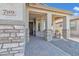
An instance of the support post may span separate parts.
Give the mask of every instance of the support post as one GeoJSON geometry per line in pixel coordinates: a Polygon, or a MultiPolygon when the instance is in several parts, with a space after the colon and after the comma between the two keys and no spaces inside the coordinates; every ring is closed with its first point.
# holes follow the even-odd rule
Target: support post
{"type": "Polygon", "coordinates": [[[28,4],[24,4],[23,7],[24,12],[23,15],[25,17],[23,17],[25,24],[25,39],[24,43],[25,41],[24,51],[24,55],[26,55],[26,51],[25,53],[26,49],[27,47],[28,49],[29,37],[29,13],[28,8],[28,4]]]}
{"type": "Polygon", "coordinates": [[[47,41],[51,41],[52,39],[52,32],[51,28],[52,22],[52,13],[47,13],[46,25],[45,23],[46,27],[45,25],[46,28],[45,33],[45,38],[47,41]]]}
{"type": "Polygon", "coordinates": [[[65,39],[69,39],[70,37],[70,20],[69,16],[65,16],[63,20],[63,38],[65,39]]]}

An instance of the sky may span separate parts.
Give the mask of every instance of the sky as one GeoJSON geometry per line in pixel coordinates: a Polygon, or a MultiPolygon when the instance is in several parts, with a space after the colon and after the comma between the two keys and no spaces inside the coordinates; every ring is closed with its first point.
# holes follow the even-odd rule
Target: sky
{"type": "Polygon", "coordinates": [[[79,3],[47,3],[48,5],[49,6],[60,9],[65,10],[73,11],[75,13],[72,15],[79,16],[79,3]]]}

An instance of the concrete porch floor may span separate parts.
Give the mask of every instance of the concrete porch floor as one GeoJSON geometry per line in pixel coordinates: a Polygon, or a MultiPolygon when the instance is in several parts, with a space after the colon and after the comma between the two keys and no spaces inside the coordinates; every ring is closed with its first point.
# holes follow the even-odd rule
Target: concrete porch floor
{"type": "Polygon", "coordinates": [[[30,37],[30,43],[27,44],[26,49],[25,55],[28,56],[68,56],[71,55],[67,53],[62,50],[51,43],[46,41],[42,38],[38,37],[30,37]]]}
{"type": "Polygon", "coordinates": [[[53,38],[53,41],[52,39],[51,43],[61,49],[66,52],[72,56],[79,56],[79,42],[77,42],[72,40],[66,39],[59,39],[53,38]]]}

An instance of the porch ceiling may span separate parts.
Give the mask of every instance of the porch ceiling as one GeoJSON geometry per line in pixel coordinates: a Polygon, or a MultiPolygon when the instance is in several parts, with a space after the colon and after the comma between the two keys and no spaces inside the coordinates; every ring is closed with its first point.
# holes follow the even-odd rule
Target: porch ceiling
{"type": "MultiPolygon", "coordinates": [[[[29,12],[30,18],[30,19],[35,18],[39,18],[39,19],[43,18],[46,19],[46,15],[47,14],[38,12],[32,11],[29,12]]],[[[53,15],[52,13],[52,19],[54,20],[58,20],[59,18],[63,18],[63,16],[59,15],[53,15]]]]}
{"type": "Polygon", "coordinates": [[[36,17],[41,18],[42,16],[42,18],[46,16],[44,15],[46,14],[37,12],[31,11],[29,13],[30,17],[35,18],[36,17]]]}
{"type": "Polygon", "coordinates": [[[62,18],[63,18],[63,16],[57,15],[53,15],[52,17],[54,21],[59,19],[62,18]]]}

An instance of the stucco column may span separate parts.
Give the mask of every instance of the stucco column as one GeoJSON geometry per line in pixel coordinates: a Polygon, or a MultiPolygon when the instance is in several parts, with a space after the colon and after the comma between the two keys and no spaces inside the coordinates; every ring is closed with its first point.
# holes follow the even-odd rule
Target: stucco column
{"type": "Polygon", "coordinates": [[[45,34],[45,38],[47,41],[51,41],[52,39],[52,32],[51,28],[52,22],[52,13],[47,13],[46,25],[45,23],[46,27],[45,25],[46,29],[45,34]]]}
{"type": "Polygon", "coordinates": [[[38,20],[40,19],[36,18],[36,36],[38,36],[38,20]]]}
{"type": "Polygon", "coordinates": [[[25,25],[25,29],[26,33],[25,31],[26,36],[24,37],[26,37],[26,41],[29,42],[29,15],[28,4],[24,4],[24,15],[25,25]]]}
{"type": "Polygon", "coordinates": [[[63,38],[65,39],[69,39],[70,37],[70,20],[69,16],[65,16],[63,19],[63,38]]]}
{"type": "MultiPolygon", "coordinates": [[[[24,40],[25,44],[25,49],[24,47],[25,50],[23,51],[27,51],[26,48],[28,48],[29,38],[29,16],[28,5],[26,4],[22,5],[24,6],[23,9],[24,11],[23,16],[25,23],[25,42],[24,40]]],[[[24,55],[26,54],[25,52],[24,55]]]]}
{"type": "Polygon", "coordinates": [[[53,17],[52,21],[53,19],[52,23],[53,22],[52,24],[53,28],[53,33],[52,31],[53,34],[52,35],[54,39],[55,35],[55,31],[56,27],[55,24],[56,26],[55,22],[55,18],[53,17]]]}

